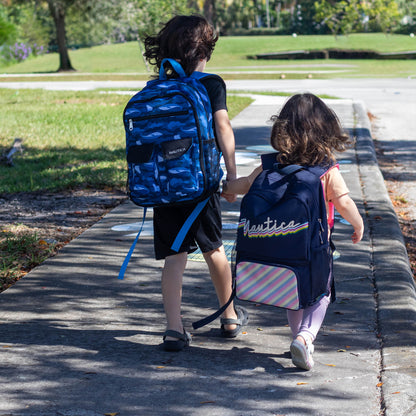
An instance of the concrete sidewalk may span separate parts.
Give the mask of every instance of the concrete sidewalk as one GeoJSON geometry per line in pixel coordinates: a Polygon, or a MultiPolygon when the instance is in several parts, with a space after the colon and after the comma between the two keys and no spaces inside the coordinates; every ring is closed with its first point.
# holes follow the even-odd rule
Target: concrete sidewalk
{"type": "MultiPolygon", "coordinates": [[[[327,101],[337,113],[345,126],[358,137],[356,148],[342,154],[339,161],[342,173],[365,220],[366,232],[362,242],[354,247],[350,241],[351,227],[338,218],[334,240],[340,255],[335,264],[338,300],[330,307],[315,347],[315,368],[310,372],[300,371],[292,365],[289,352],[290,336],[284,311],[276,308],[246,304],[250,314],[250,322],[244,334],[235,340],[220,339],[218,321],[193,333],[193,344],[189,350],[178,353],[167,353],[159,348],[165,323],[160,291],[161,262],[153,260],[150,216],[123,281],[116,279],[119,269],[137,230],[141,210],[129,203],[119,206],[98,223],[69,244],[55,257],[48,260],[0,296],[0,416],[93,416],[109,414],[124,416],[159,415],[233,415],[333,415],[394,416],[416,414],[415,386],[416,378],[416,301],[415,290],[400,230],[376,162],[364,104],[350,100],[327,101]]],[[[248,174],[258,162],[258,154],[267,150],[270,126],[265,123],[283,102],[279,97],[262,97],[233,120],[236,136],[240,175],[248,174]]],[[[194,255],[188,264],[184,279],[183,314],[186,327],[190,330],[192,322],[209,314],[217,307],[213,288],[201,256],[194,255]]],[[[223,202],[224,242],[229,244],[234,238],[239,206],[223,202]]]]}

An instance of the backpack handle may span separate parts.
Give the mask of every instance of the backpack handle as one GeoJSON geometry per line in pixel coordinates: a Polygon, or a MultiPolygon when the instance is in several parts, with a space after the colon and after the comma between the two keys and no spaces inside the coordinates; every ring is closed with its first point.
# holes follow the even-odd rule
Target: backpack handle
{"type": "Polygon", "coordinates": [[[162,80],[168,79],[167,78],[165,67],[164,68],[165,63],[169,62],[173,69],[177,74],[180,78],[182,78],[186,77],[186,74],[180,63],[173,59],[170,58],[166,58],[162,60],[161,66],[159,72],[159,79],[162,80]]]}
{"type": "Polygon", "coordinates": [[[274,165],[274,169],[278,172],[285,175],[289,175],[293,173],[297,172],[304,169],[302,166],[298,165],[288,165],[281,167],[277,163],[274,165]]]}
{"type": "Polygon", "coordinates": [[[272,153],[262,154],[261,157],[262,165],[263,169],[272,169],[276,171],[281,174],[286,176],[296,172],[305,169],[302,166],[293,164],[294,165],[281,165],[275,161],[278,154],[277,152],[272,153]]]}

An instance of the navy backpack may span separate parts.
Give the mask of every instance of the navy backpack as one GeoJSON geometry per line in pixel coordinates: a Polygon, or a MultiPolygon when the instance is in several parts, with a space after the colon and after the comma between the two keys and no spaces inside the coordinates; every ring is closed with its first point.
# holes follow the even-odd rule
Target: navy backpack
{"type": "MultiPolygon", "coordinates": [[[[213,193],[217,192],[222,174],[220,167],[221,154],[217,146],[213,128],[211,103],[206,90],[200,80],[207,77],[216,77],[223,82],[217,75],[195,72],[188,77],[179,63],[172,59],[163,59],[158,79],[149,81],[143,89],[131,98],[124,109],[123,118],[126,135],[126,154],[128,165],[128,194],[132,202],[145,208],[143,222],[146,214],[146,207],[172,206],[194,202],[199,202],[181,229],[172,246],[172,250],[178,251],[189,229],[213,193]],[[169,64],[177,74],[178,78],[167,78],[165,66],[169,64]]],[[[122,266],[119,277],[122,278],[141,231],[140,230],[122,266]]]]}
{"type": "MultiPolygon", "coordinates": [[[[294,165],[281,166],[276,161],[276,153],[262,156],[263,171],[259,174],[242,200],[235,248],[234,281],[233,295],[239,299],[294,310],[302,309],[313,304],[332,291],[332,243],[330,243],[325,200],[320,177],[330,168],[318,166],[310,167],[294,165]]],[[[195,329],[203,326],[220,315],[232,299],[213,315],[193,324],[195,329]]]]}

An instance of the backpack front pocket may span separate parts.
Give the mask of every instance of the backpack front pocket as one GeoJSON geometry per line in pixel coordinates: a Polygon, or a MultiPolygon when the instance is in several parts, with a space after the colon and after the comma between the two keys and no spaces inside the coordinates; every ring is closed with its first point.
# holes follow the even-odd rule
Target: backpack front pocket
{"type": "Polygon", "coordinates": [[[188,195],[190,200],[198,196],[199,191],[203,185],[197,173],[200,169],[199,160],[195,160],[195,150],[192,145],[193,141],[190,136],[185,138],[162,142],[158,148],[158,155],[154,155],[159,158],[158,162],[159,172],[159,182],[162,192],[171,195],[172,200],[181,200],[188,195]]]}
{"type": "Polygon", "coordinates": [[[236,294],[238,299],[280,307],[293,310],[298,310],[300,306],[298,287],[298,280],[296,274],[293,270],[283,266],[275,265],[269,265],[247,261],[240,261],[236,267],[236,294]]]}

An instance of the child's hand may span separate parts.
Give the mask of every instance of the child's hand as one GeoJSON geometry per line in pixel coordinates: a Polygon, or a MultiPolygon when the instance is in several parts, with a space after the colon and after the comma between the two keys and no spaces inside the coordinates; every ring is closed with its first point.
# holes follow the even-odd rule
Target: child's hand
{"type": "Polygon", "coordinates": [[[363,236],[363,227],[360,228],[355,230],[351,237],[353,244],[360,242],[363,236]]]}
{"type": "Polygon", "coordinates": [[[237,199],[237,195],[235,194],[233,194],[222,192],[221,195],[227,202],[232,203],[236,201],[237,199]]]}

